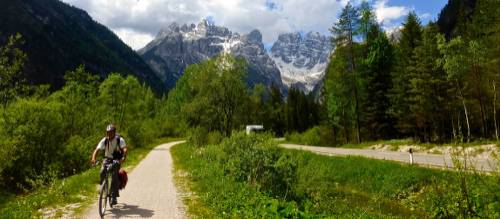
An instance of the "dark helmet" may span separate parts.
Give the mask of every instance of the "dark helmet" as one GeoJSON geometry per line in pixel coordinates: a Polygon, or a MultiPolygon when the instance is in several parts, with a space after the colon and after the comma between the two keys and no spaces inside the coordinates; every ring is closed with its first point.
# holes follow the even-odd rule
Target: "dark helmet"
{"type": "Polygon", "coordinates": [[[106,130],[107,132],[116,131],[116,126],[113,124],[109,124],[106,128],[106,130]]]}

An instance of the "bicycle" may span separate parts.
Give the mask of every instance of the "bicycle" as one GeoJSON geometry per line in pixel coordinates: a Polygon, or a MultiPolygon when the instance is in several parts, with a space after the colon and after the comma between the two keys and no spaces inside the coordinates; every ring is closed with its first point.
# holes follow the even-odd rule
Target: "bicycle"
{"type": "MultiPolygon", "coordinates": [[[[119,164],[119,161],[115,160],[114,159],[111,163],[107,163],[104,168],[106,168],[104,177],[103,181],[101,182],[99,196],[99,201],[98,205],[99,209],[99,215],[103,218],[107,207],[107,203],[109,202],[110,209],[111,208],[113,208],[112,201],[111,202],[112,197],[111,192],[111,183],[110,185],[112,174],[108,174],[113,170],[114,165],[119,164]]],[[[96,166],[99,165],[97,161],[96,166]]]]}

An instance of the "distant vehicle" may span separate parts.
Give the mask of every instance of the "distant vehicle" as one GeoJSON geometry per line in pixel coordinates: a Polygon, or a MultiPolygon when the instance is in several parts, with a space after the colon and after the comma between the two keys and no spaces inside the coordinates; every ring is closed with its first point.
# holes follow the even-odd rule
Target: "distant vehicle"
{"type": "Polygon", "coordinates": [[[264,130],[264,129],[263,125],[247,125],[246,128],[246,133],[247,135],[253,132],[263,132],[264,130]]]}

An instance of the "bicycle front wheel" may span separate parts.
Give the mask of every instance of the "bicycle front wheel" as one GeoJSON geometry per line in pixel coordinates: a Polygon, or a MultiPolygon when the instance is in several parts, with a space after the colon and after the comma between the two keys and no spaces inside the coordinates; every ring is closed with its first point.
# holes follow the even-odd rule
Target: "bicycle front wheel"
{"type": "Polygon", "coordinates": [[[101,218],[104,217],[104,216],[106,209],[108,198],[108,186],[106,181],[104,181],[101,186],[100,190],[99,201],[99,214],[101,218]]]}

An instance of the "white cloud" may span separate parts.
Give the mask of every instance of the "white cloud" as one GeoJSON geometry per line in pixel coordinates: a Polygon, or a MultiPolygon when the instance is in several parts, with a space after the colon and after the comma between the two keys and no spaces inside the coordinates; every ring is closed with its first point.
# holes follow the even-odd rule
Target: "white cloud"
{"type": "Polygon", "coordinates": [[[146,41],[156,35],[160,29],[174,22],[181,24],[188,23],[198,23],[201,19],[211,16],[217,25],[228,27],[230,30],[244,34],[254,29],[258,29],[262,32],[264,43],[271,43],[276,40],[280,33],[295,31],[317,31],[328,35],[328,29],[336,20],[338,14],[348,0],[255,0],[251,1],[243,0],[61,0],[70,4],[85,10],[97,21],[111,29],[123,40],[134,49],[144,46],[146,41]],[[266,5],[271,2],[277,7],[271,11],[266,5]]]}
{"type": "Polygon", "coordinates": [[[429,13],[422,13],[424,14],[420,14],[419,17],[419,18],[423,20],[424,19],[429,19],[433,16],[429,13]]]}
{"type": "MultiPolygon", "coordinates": [[[[224,26],[241,34],[245,34],[257,28],[262,32],[264,44],[268,45],[274,42],[281,33],[296,31],[316,31],[330,36],[328,30],[337,19],[339,13],[349,0],[214,0],[61,0],[85,10],[97,21],[105,25],[112,30],[126,43],[134,49],[138,49],[146,45],[157,33],[161,28],[169,25],[173,22],[184,24],[198,23],[204,18],[210,17],[214,20],[216,25],[224,26]],[[268,8],[271,3],[273,8],[268,8]]],[[[378,20],[384,29],[389,31],[401,25],[401,20],[413,8],[390,5],[389,0],[369,0],[373,5],[378,20]]],[[[355,6],[363,0],[350,0],[355,6]]],[[[420,16],[424,18],[431,15],[425,13],[420,16]]]]}
{"type": "Polygon", "coordinates": [[[389,31],[399,26],[400,26],[400,19],[405,16],[409,13],[411,9],[407,7],[403,6],[389,6],[388,4],[388,0],[377,0],[374,4],[374,8],[377,19],[378,22],[381,23],[383,28],[389,31]]]}
{"type": "Polygon", "coordinates": [[[150,34],[146,33],[138,32],[132,29],[126,28],[120,28],[116,29],[112,29],[112,30],[120,39],[128,44],[132,49],[137,50],[143,47],[148,43],[154,39],[154,36],[150,34]]]}

